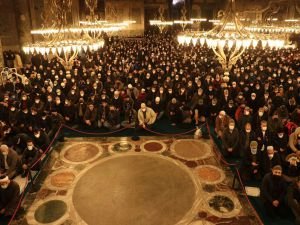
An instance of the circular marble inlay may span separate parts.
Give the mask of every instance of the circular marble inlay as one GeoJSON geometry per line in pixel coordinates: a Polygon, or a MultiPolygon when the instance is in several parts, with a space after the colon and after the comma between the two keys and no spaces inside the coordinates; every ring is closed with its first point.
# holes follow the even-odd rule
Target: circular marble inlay
{"type": "Polygon", "coordinates": [[[208,184],[216,184],[220,183],[225,179],[225,175],[223,171],[219,168],[215,166],[209,165],[201,165],[195,168],[195,170],[196,176],[198,176],[201,183],[202,182],[208,184]]]}
{"type": "Polygon", "coordinates": [[[206,204],[207,204],[206,209],[212,214],[218,217],[225,218],[230,218],[236,216],[240,213],[241,209],[241,206],[239,201],[235,195],[233,193],[229,192],[215,192],[207,195],[207,199],[206,204]]]}
{"type": "Polygon", "coordinates": [[[211,154],[211,147],[206,143],[201,140],[187,139],[182,139],[174,141],[171,145],[170,148],[172,152],[176,157],[189,161],[194,161],[203,159],[208,158],[211,154]]]}
{"type": "Polygon", "coordinates": [[[62,160],[68,163],[74,164],[78,164],[87,163],[92,161],[99,157],[102,153],[103,151],[100,145],[95,144],[90,142],[82,142],[84,143],[79,143],[73,144],[64,149],[63,150],[60,154],[62,160]]]}
{"type": "Polygon", "coordinates": [[[60,219],[67,211],[67,205],[64,201],[58,200],[49,200],[51,201],[47,201],[38,207],[35,212],[34,215],[36,221],[43,224],[52,223],[60,219]]]}
{"type": "Polygon", "coordinates": [[[76,172],[70,169],[60,169],[62,170],[58,170],[50,174],[47,178],[45,182],[46,186],[50,188],[50,189],[59,190],[64,190],[69,188],[73,182],[76,176],[76,172]]]}
{"type": "Polygon", "coordinates": [[[135,149],[135,145],[132,143],[126,140],[122,140],[124,141],[115,142],[110,145],[109,145],[108,149],[111,154],[118,153],[123,153],[127,152],[132,151],[135,149]]]}
{"type": "Polygon", "coordinates": [[[196,216],[198,212],[201,194],[200,184],[190,170],[181,163],[169,158],[158,154],[138,153],[128,153],[126,154],[119,154],[105,158],[100,161],[95,163],[87,168],[78,176],[76,184],[74,188],[72,198],[74,207],[81,218],[89,225],[119,225],[123,224],[138,225],[164,225],[187,224],[196,216]]]}
{"type": "Polygon", "coordinates": [[[164,152],[167,148],[166,144],[160,141],[152,140],[148,140],[150,141],[147,141],[141,144],[140,147],[143,151],[147,152],[151,152],[160,153],[164,152]]]}

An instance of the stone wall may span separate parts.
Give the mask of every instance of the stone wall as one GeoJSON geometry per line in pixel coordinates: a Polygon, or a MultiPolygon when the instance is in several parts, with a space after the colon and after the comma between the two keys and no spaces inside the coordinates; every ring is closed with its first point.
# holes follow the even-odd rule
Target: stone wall
{"type": "Polygon", "coordinates": [[[16,18],[15,14],[14,1],[12,0],[1,0],[0,3],[0,37],[2,41],[3,49],[4,50],[10,49],[17,50],[19,49],[19,40],[17,26],[16,18]]]}
{"type": "Polygon", "coordinates": [[[134,24],[130,25],[129,29],[128,29],[121,33],[126,36],[142,35],[144,31],[144,1],[126,0],[107,0],[105,4],[105,19],[109,21],[113,21],[115,22],[127,20],[134,20],[137,22],[134,24]]]}

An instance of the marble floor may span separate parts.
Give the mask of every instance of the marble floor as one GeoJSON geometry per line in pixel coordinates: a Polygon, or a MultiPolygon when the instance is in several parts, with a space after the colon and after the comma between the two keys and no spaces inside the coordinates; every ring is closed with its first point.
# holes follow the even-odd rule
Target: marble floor
{"type": "Polygon", "coordinates": [[[91,225],[208,225],[214,224],[221,225],[246,225],[259,224],[252,209],[248,204],[244,193],[240,190],[231,190],[233,174],[229,167],[223,166],[215,154],[215,148],[210,140],[200,139],[193,139],[193,136],[184,136],[179,139],[164,137],[149,137],[143,137],[138,141],[133,141],[127,138],[66,138],[66,142],[56,144],[47,163],[43,169],[36,184],[40,189],[35,193],[28,193],[22,205],[26,212],[14,224],[45,224],[58,225],[62,224],[91,225]]]}

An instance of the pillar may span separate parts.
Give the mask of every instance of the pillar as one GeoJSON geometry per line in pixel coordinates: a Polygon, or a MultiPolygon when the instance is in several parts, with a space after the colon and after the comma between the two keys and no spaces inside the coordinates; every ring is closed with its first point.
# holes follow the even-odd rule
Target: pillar
{"type": "Polygon", "coordinates": [[[27,0],[15,0],[15,12],[17,27],[18,32],[19,36],[19,41],[20,47],[27,43],[31,43],[32,41],[32,35],[30,34],[31,28],[32,30],[31,19],[30,8],[29,1],[27,0]]]}
{"type": "Polygon", "coordinates": [[[3,50],[2,45],[1,38],[0,41],[0,68],[3,68],[4,66],[3,50]]]}
{"type": "Polygon", "coordinates": [[[80,14],[79,7],[79,0],[73,0],[72,3],[72,20],[74,25],[79,25],[79,12],[80,14]]]}

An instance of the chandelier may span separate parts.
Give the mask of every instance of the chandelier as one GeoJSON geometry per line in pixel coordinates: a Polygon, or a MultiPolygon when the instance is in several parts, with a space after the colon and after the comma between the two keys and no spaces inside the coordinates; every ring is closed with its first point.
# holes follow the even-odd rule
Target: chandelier
{"type": "Polygon", "coordinates": [[[270,23],[269,24],[255,25],[246,26],[246,29],[252,32],[266,33],[281,34],[293,34],[291,33],[299,34],[300,32],[300,24],[298,19],[287,19],[282,22],[278,22],[278,19],[276,18],[269,18],[266,20],[270,23]]]}
{"type": "MultiPolygon", "coordinates": [[[[102,47],[103,47],[104,43],[103,39],[96,38],[92,38],[84,33],[79,31],[77,28],[67,26],[67,14],[71,12],[72,0],[49,0],[50,8],[48,15],[48,18],[52,16],[55,18],[49,22],[53,24],[47,28],[36,30],[31,31],[31,34],[36,35],[42,35],[43,40],[30,44],[23,46],[23,51],[27,54],[39,53],[42,54],[51,54],[55,55],[58,59],[67,69],[71,68],[74,61],[80,51],[85,51],[91,50],[95,51],[102,47]]],[[[50,21],[44,21],[46,23],[50,21]]]]}
{"type": "Polygon", "coordinates": [[[164,9],[163,7],[159,7],[159,19],[157,20],[150,20],[149,22],[151,26],[156,26],[160,29],[159,30],[161,34],[167,26],[169,26],[173,25],[173,21],[165,21],[164,18],[164,9]]]}
{"type": "Polygon", "coordinates": [[[225,11],[224,15],[220,21],[215,21],[215,27],[208,31],[185,32],[181,33],[177,37],[179,44],[191,44],[195,45],[199,43],[201,46],[205,46],[213,50],[214,53],[217,57],[224,71],[223,82],[229,82],[229,72],[233,66],[248,47],[255,48],[259,45],[264,48],[268,47],[272,49],[275,48],[283,48],[285,45],[285,41],[282,37],[271,34],[268,34],[256,32],[252,32],[244,27],[236,11],[235,4],[235,0],[230,0],[225,11]]]}
{"type": "Polygon", "coordinates": [[[71,32],[82,32],[93,39],[97,39],[100,38],[102,33],[104,32],[108,34],[119,31],[125,29],[130,25],[136,23],[136,21],[128,20],[121,22],[112,23],[105,20],[101,20],[95,12],[97,6],[98,0],[85,0],[85,3],[90,12],[89,16],[87,16],[87,20],[83,21],[79,21],[79,27],[72,28],[71,32]]]}
{"type": "Polygon", "coordinates": [[[176,20],[175,19],[174,24],[179,24],[181,26],[182,30],[183,31],[184,31],[187,25],[192,24],[193,24],[194,21],[192,20],[187,20],[186,15],[187,11],[184,3],[184,7],[181,10],[181,16],[180,20],[176,20]]]}

